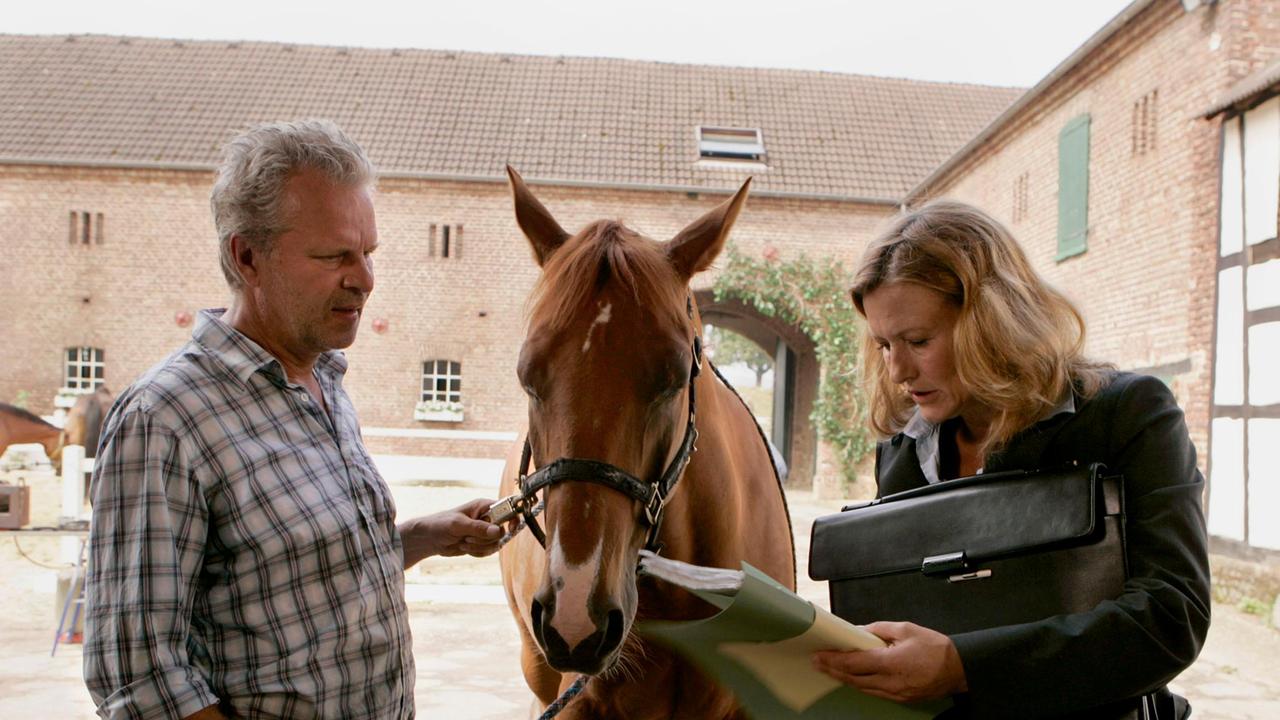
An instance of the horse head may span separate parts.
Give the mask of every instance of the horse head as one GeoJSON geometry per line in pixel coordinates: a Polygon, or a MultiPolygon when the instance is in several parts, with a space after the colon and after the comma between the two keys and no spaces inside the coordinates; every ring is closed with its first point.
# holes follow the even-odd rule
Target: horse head
{"type": "Polygon", "coordinates": [[[114,397],[109,389],[104,385],[100,385],[92,392],[80,396],[68,413],[64,426],[64,440],[66,445],[79,445],[85,448],[85,456],[91,458],[95,457],[102,425],[114,397]]]}
{"type": "Polygon", "coordinates": [[[518,360],[518,378],[528,397],[529,414],[526,453],[541,473],[554,473],[543,485],[546,561],[526,621],[549,666],[559,671],[599,675],[616,664],[636,615],[638,600],[635,573],[639,549],[658,538],[653,509],[661,513],[662,500],[647,502],[645,497],[665,475],[677,480],[692,447],[694,415],[693,383],[701,366],[700,321],[689,287],[691,277],[708,267],[722,249],[730,229],[745,200],[749,181],[730,199],[660,244],[614,221],[599,221],[570,236],[509,167],[516,219],[542,270],[532,300],[528,329],[518,360]]]}

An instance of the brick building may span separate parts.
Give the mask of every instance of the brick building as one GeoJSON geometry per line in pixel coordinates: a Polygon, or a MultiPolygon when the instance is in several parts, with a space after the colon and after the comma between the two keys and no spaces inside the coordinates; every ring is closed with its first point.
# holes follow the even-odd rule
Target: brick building
{"type": "Polygon", "coordinates": [[[983,206],[1010,225],[1038,268],[1082,307],[1089,329],[1089,354],[1166,379],[1184,408],[1209,484],[1209,527],[1219,544],[1241,543],[1253,548],[1280,549],[1280,525],[1260,521],[1280,508],[1280,460],[1270,448],[1280,447],[1280,393],[1275,392],[1274,369],[1280,361],[1279,298],[1257,291],[1260,285],[1280,286],[1280,262],[1265,263],[1275,258],[1277,182],[1280,177],[1280,100],[1263,101],[1276,95],[1280,52],[1280,4],[1255,0],[1204,4],[1163,1],[1135,2],[909,193],[907,203],[945,195],[983,206]],[[1222,293],[1244,293],[1239,280],[1227,285],[1219,277],[1238,277],[1247,266],[1254,288],[1246,324],[1239,296],[1232,305],[1222,293]],[[1240,242],[1242,200],[1251,207],[1248,260],[1240,242]],[[1245,183],[1241,186],[1241,155],[1254,158],[1245,183]],[[1242,150],[1240,127],[1253,128],[1242,150]],[[1252,404],[1242,392],[1253,387],[1252,404]]]}
{"type": "MultiPolygon", "coordinates": [[[[612,216],[657,239],[666,239],[754,176],[752,199],[731,237],[741,250],[757,254],[766,246],[851,260],[862,240],[893,210],[908,189],[1014,100],[1017,90],[808,72],[690,66],[633,61],[124,38],[0,36],[0,239],[7,252],[0,283],[22,301],[3,312],[0,399],[26,391],[33,409],[47,413],[60,387],[83,388],[101,380],[116,390],[185,341],[196,310],[227,304],[207,201],[220,146],[237,130],[260,121],[314,116],[332,118],[363,145],[379,167],[377,288],[368,304],[346,384],[362,416],[367,442],[391,468],[399,455],[449,459],[432,465],[447,475],[469,461],[491,464],[502,457],[522,423],[526,403],[513,374],[523,331],[524,300],[538,273],[513,219],[503,165],[515,165],[569,230],[612,216]],[[433,413],[414,413],[421,400],[435,401],[433,413]]],[[[812,480],[818,441],[806,419],[819,371],[804,335],[730,303],[711,308],[702,277],[704,311],[791,360],[793,382],[782,383],[792,420],[776,437],[802,484],[812,480]]]]}
{"type": "MultiPolygon", "coordinates": [[[[119,387],[188,336],[175,315],[225,303],[206,204],[217,147],[236,129],[261,120],[325,115],[345,126],[380,166],[378,283],[355,347],[348,382],[375,452],[461,458],[500,458],[519,426],[524,401],[513,379],[525,296],[537,273],[511,216],[501,166],[512,162],[569,230],[599,217],[619,217],[651,237],[664,239],[754,174],[754,195],[731,240],[750,254],[775,245],[784,256],[805,251],[849,261],[896,207],[945,195],[977,203],[1010,224],[1039,269],[1080,304],[1090,325],[1089,353],[1167,379],[1184,407],[1210,483],[1210,522],[1217,541],[1248,552],[1280,548],[1280,537],[1258,518],[1280,500],[1272,448],[1280,447],[1280,402],[1262,371],[1280,357],[1276,331],[1276,186],[1280,179],[1280,67],[1280,5],[1262,0],[1137,0],[1029,91],[793,71],[701,67],[627,61],[89,37],[0,37],[0,239],[9,252],[0,280],[25,301],[4,314],[0,399],[27,389],[41,411],[70,373],[101,374],[119,387]],[[424,370],[461,380],[462,422],[414,420],[424,370]]],[[[819,445],[806,422],[817,366],[804,335],[732,303],[712,307],[702,293],[705,314],[789,358],[796,378],[785,398],[795,420],[783,444],[802,483],[814,475],[819,445]]]]}

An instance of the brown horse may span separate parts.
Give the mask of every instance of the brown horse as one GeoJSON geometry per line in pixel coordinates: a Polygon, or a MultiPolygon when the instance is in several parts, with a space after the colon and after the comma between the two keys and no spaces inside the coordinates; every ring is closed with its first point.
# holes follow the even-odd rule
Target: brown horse
{"type": "Polygon", "coordinates": [[[693,595],[635,573],[640,548],[661,546],[663,555],[703,565],[737,568],[744,559],[794,589],[795,563],[788,511],[767,448],[747,407],[713,372],[701,372],[700,320],[689,289],[690,278],[710,265],[721,249],[747,194],[747,187],[664,243],[653,242],[613,221],[595,222],[570,237],[509,167],[517,221],[542,268],[518,365],[518,377],[529,398],[529,425],[520,463],[513,454],[503,480],[503,493],[528,499],[540,487],[546,511],[504,548],[500,557],[505,588],[523,641],[522,666],[527,683],[545,707],[582,675],[594,677],[559,716],[563,720],[594,718],[694,718],[708,720],[744,717],[730,696],[677,657],[631,633],[635,619],[695,619],[715,611],[693,595]],[[530,461],[539,471],[526,476],[530,461]]]}
{"type": "Polygon", "coordinates": [[[99,385],[94,392],[80,396],[68,413],[64,425],[66,436],[64,445],[79,445],[85,448],[85,458],[95,458],[103,421],[114,399],[112,394],[105,386],[99,385]]]}
{"type": "Polygon", "coordinates": [[[11,405],[0,403],[0,455],[11,444],[38,443],[42,445],[56,472],[60,473],[63,449],[70,445],[79,445],[85,448],[85,458],[95,457],[103,420],[113,401],[113,394],[104,386],[100,386],[93,392],[80,396],[68,413],[62,429],[58,428],[29,412],[11,405]]]}
{"type": "Polygon", "coordinates": [[[12,405],[0,403],[0,456],[4,453],[11,444],[37,443],[43,446],[46,454],[51,459],[61,454],[63,431],[30,412],[12,405]]]}

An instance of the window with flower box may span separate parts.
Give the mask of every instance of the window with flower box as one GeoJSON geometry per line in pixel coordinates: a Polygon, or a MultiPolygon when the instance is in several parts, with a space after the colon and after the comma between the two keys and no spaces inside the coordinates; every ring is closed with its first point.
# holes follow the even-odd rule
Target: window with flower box
{"type": "Polygon", "coordinates": [[[422,371],[420,400],[415,408],[415,419],[427,421],[460,422],[463,418],[463,411],[461,389],[461,362],[443,359],[424,360],[422,371]]]}

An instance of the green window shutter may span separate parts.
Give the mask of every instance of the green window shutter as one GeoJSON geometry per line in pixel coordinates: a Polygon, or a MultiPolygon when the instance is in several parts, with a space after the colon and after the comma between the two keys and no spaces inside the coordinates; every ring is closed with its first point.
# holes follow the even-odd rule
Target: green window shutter
{"type": "Polygon", "coordinates": [[[1069,257],[1083,253],[1087,247],[1090,126],[1090,114],[1084,114],[1069,121],[1059,134],[1059,171],[1058,250],[1056,259],[1060,261],[1069,257]]]}

